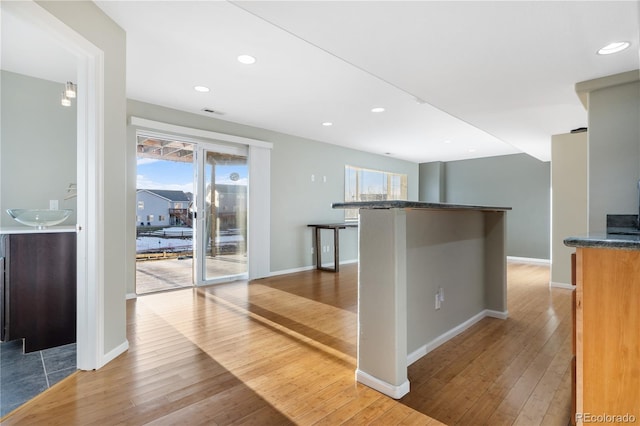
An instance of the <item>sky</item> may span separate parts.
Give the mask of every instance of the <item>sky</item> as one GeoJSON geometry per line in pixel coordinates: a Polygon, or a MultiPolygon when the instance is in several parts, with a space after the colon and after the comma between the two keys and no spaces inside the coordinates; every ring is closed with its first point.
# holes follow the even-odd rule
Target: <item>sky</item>
{"type": "MultiPolygon", "coordinates": [[[[150,189],[179,190],[194,193],[194,179],[193,164],[171,161],[164,161],[146,158],[137,158],[137,189],[150,189]]],[[[226,184],[247,185],[248,177],[247,167],[235,165],[230,166],[218,165],[216,168],[216,184],[226,184]],[[237,180],[232,180],[237,176],[232,176],[233,173],[238,173],[237,180]]]]}

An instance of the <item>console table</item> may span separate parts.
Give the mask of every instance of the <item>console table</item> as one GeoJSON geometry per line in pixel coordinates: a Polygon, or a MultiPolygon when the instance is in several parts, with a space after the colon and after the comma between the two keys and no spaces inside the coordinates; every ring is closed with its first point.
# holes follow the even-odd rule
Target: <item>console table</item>
{"type": "Polygon", "coordinates": [[[358,227],[358,222],[344,222],[340,223],[309,224],[308,227],[315,227],[315,243],[316,265],[316,269],[334,272],[339,272],[339,230],[349,228],[358,227]],[[321,237],[321,233],[322,229],[326,229],[333,230],[334,246],[334,267],[332,268],[322,266],[321,237]]]}

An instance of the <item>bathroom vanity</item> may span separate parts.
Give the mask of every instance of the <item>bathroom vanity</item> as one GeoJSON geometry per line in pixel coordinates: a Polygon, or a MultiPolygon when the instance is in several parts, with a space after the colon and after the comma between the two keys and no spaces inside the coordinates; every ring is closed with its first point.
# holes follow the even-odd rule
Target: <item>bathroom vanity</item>
{"type": "Polygon", "coordinates": [[[76,236],[75,227],[56,227],[40,230],[22,227],[0,230],[0,305],[2,311],[0,315],[0,336],[2,341],[24,339],[24,352],[31,352],[76,342],[76,236]]]}

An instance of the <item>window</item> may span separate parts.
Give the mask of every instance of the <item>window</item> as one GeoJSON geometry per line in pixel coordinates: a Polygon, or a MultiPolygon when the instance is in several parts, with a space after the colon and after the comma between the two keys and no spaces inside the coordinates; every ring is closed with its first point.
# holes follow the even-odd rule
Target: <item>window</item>
{"type": "Polygon", "coordinates": [[[144,201],[138,201],[138,209],[140,210],[144,210],[144,201]]]}
{"type": "MultiPolygon", "coordinates": [[[[345,202],[361,201],[407,200],[407,175],[368,169],[346,165],[345,168],[345,202]]],[[[358,209],[345,209],[345,220],[358,220],[358,209]]]]}
{"type": "Polygon", "coordinates": [[[164,222],[165,220],[165,216],[163,215],[159,215],[158,219],[160,222],[164,222]]]}

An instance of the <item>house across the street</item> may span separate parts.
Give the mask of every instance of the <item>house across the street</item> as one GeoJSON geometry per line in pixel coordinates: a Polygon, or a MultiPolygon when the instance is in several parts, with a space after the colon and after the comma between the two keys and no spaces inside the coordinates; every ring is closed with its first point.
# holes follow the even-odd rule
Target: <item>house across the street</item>
{"type": "Polygon", "coordinates": [[[169,190],[139,189],[136,196],[137,214],[136,221],[138,226],[191,226],[191,217],[189,213],[189,209],[191,205],[191,195],[179,190],[169,190]]]}

